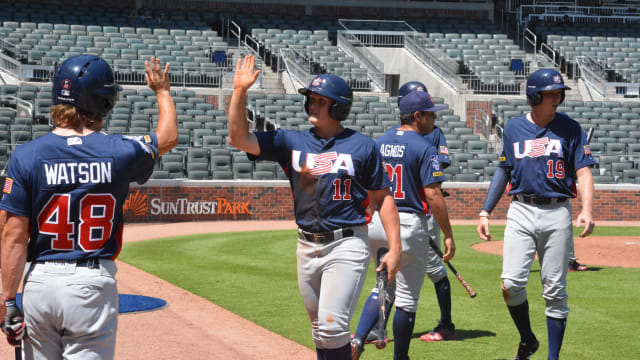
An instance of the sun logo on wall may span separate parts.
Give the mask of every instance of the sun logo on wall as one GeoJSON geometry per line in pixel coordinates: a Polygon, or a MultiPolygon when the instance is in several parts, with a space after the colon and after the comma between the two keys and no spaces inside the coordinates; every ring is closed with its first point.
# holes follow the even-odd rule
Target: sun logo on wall
{"type": "Polygon", "coordinates": [[[140,190],[137,190],[135,194],[131,193],[125,202],[123,206],[123,213],[130,211],[136,216],[141,216],[145,214],[148,210],[147,201],[147,194],[140,194],[140,190]]]}

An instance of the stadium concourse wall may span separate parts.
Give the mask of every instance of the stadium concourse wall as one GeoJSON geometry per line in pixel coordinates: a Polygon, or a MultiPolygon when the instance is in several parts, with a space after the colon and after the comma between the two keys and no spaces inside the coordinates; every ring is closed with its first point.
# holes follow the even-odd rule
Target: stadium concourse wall
{"type": "MultiPolygon", "coordinates": [[[[179,180],[151,180],[143,185],[132,184],[130,194],[126,201],[124,209],[126,223],[160,222],[164,223],[169,222],[231,220],[290,220],[294,219],[292,196],[288,181],[277,180],[267,181],[229,180],[199,181],[177,179],[179,180]]],[[[593,208],[594,218],[599,221],[640,221],[640,185],[615,184],[597,185],[594,198],[593,208]]],[[[450,219],[475,219],[484,200],[489,182],[475,183],[445,182],[443,187],[451,194],[446,199],[450,219]]],[[[506,213],[510,199],[504,195],[492,215],[492,219],[506,219],[506,213]]],[[[573,214],[575,219],[580,208],[580,200],[573,200],[573,214]]]]}
{"type": "MultiPolygon", "coordinates": [[[[362,17],[385,18],[453,17],[494,20],[494,2],[487,0],[411,1],[401,0],[137,0],[141,7],[162,10],[176,9],[190,11],[208,11],[236,13],[238,12],[300,16],[307,15],[364,18],[362,17]]],[[[69,0],[77,2],[88,2],[92,0],[69,0]]]]}

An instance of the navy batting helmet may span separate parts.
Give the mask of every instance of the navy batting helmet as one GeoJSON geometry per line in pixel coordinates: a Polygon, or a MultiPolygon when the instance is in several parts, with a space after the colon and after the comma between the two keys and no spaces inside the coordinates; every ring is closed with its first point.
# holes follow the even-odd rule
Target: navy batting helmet
{"type": "Polygon", "coordinates": [[[558,89],[562,89],[561,104],[564,100],[565,96],[564,90],[570,90],[570,88],[564,84],[562,75],[554,69],[540,69],[529,75],[526,85],[526,94],[529,105],[534,106],[538,105],[542,102],[542,98],[540,94],[541,91],[550,91],[558,89]]]}
{"type": "Polygon", "coordinates": [[[411,81],[404,84],[399,88],[398,92],[397,101],[398,105],[400,105],[400,102],[403,97],[410,93],[414,91],[427,91],[427,87],[422,83],[417,81],[411,81]]]}
{"type": "Polygon", "coordinates": [[[66,103],[73,104],[83,111],[93,115],[104,117],[111,111],[115,104],[119,92],[123,89],[115,83],[113,72],[108,63],[98,56],[90,55],[76,55],[62,62],[56,71],[53,81],[52,92],[54,104],[66,103]]]}
{"type": "Polygon", "coordinates": [[[299,93],[305,96],[304,110],[309,114],[309,96],[311,92],[324,96],[335,101],[331,106],[329,110],[329,114],[334,120],[341,121],[347,119],[351,108],[353,97],[352,91],[346,81],[336,75],[330,74],[322,74],[317,76],[313,79],[308,87],[298,89],[299,93]]]}

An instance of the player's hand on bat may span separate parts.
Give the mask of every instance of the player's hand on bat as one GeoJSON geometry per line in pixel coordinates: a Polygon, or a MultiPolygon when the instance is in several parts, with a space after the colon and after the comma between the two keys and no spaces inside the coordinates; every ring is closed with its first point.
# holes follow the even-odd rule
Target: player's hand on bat
{"type": "Polygon", "coordinates": [[[582,211],[578,216],[576,221],[576,225],[577,227],[586,226],[580,235],[580,237],[587,237],[593,232],[595,225],[591,212],[586,211],[582,211]]]}
{"type": "Polygon", "coordinates": [[[445,251],[445,252],[443,256],[443,261],[449,261],[454,258],[456,248],[454,240],[452,237],[447,237],[444,239],[445,251]]]}
{"type": "Polygon", "coordinates": [[[259,76],[260,70],[255,71],[255,59],[253,55],[248,55],[242,60],[238,60],[234,77],[234,89],[243,90],[248,90],[252,86],[259,76]]]}
{"type": "Polygon", "coordinates": [[[169,91],[170,87],[169,74],[170,64],[166,63],[163,71],[160,60],[155,57],[151,57],[150,60],[145,61],[145,78],[149,88],[157,94],[163,91],[169,91]]]}
{"type": "Polygon", "coordinates": [[[385,268],[387,269],[387,281],[390,282],[394,279],[398,271],[400,266],[401,252],[389,251],[383,258],[382,263],[376,269],[377,273],[381,271],[385,268]]]}
{"type": "Polygon", "coordinates": [[[24,316],[21,310],[16,305],[15,299],[5,301],[6,313],[4,319],[0,325],[0,330],[4,333],[9,344],[15,347],[20,346],[26,331],[26,325],[24,321],[24,316]]]}
{"type": "Polygon", "coordinates": [[[478,224],[476,229],[479,237],[483,240],[487,241],[491,241],[492,240],[492,236],[490,235],[489,228],[489,222],[488,218],[483,216],[479,218],[478,224]]]}

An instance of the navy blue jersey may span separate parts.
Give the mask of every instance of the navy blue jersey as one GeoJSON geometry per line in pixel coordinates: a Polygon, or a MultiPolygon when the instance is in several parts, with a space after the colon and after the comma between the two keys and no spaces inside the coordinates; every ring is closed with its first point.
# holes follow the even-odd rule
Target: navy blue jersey
{"type": "Polygon", "coordinates": [[[555,117],[546,127],[542,128],[532,123],[523,115],[510,120],[505,127],[503,134],[503,149],[499,159],[499,166],[504,167],[510,172],[511,179],[509,195],[521,194],[538,197],[551,198],[563,197],[572,198],[576,196],[575,172],[582,167],[593,165],[595,161],[591,154],[584,132],[578,123],[563,113],[556,113],[555,117]]]}
{"type": "Polygon", "coordinates": [[[258,139],[261,153],[259,157],[249,155],[250,159],[277,161],[288,176],[293,192],[296,223],[305,231],[314,232],[325,232],[366,223],[365,210],[368,203],[368,190],[377,190],[388,188],[391,184],[383,169],[380,157],[371,138],[349,129],[345,130],[328,140],[316,136],[313,128],[306,131],[282,130],[255,133],[258,139]]]}
{"type": "Polygon", "coordinates": [[[445,136],[441,129],[439,127],[435,126],[433,131],[429,133],[424,135],[424,138],[435,147],[438,153],[439,160],[441,165],[444,170],[451,164],[451,162],[445,136]]]}
{"type": "Polygon", "coordinates": [[[30,221],[30,238],[27,261],[44,260],[72,260],[92,257],[114,259],[120,252],[123,220],[122,209],[131,181],[142,183],[148,179],[153,169],[154,161],[158,154],[156,135],[147,135],[143,137],[129,138],[118,135],[108,135],[96,132],[85,136],[62,136],[51,133],[17,147],[12,155],[0,208],[10,213],[28,217],[30,221]]]}
{"type": "Polygon", "coordinates": [[[376,140],[376,147],[380,153],[384,162],[386,172],[393,183],[392,192],[398,211],[404,212],[425,213],[428,209],[423,189],[429,184],[446,181],[440,162],[438,152],[435,147],[416,131],[404,131],[396,129],[390,129],[376,140]]]}

